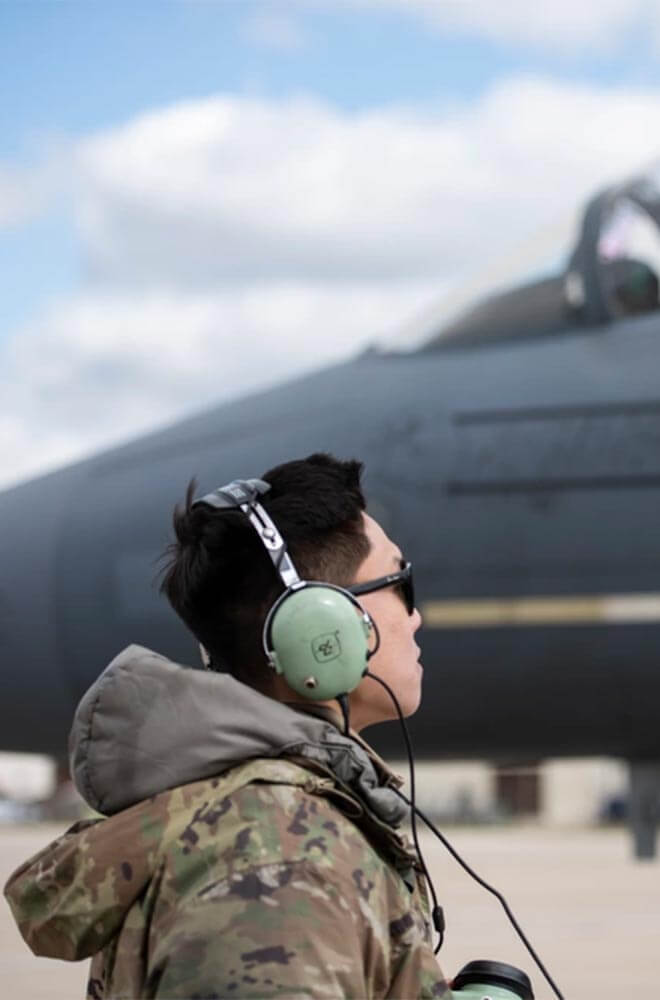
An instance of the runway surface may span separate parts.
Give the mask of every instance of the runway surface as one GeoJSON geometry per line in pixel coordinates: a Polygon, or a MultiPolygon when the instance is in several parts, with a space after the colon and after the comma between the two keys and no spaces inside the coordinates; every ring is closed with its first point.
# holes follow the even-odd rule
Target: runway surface
{"type": "MultiPolygon", "coordinates": [[[[623,830],[560,831],[518,826],[514,828],[458,828],[446,831],[454,844],[481,876],[501,890],[568,1000],[615,1000],[658,997],[660,988],[660,860],[642,863],[632,861],[629,838],[623,830]]],[[[440,845],[423,836],[422,844],[447,919],[446,942],[439,956],[447,975],[455,973],[468,959],[497,958],[524,968],[533,978],[536,1000],[551,1000],[553,995],[539,975],[509,925],[499,903],[469,879],[440,845]]],[[[2,995],[13,1000],[74,1000],[83,996],[88,962],[72,964],[33,957],[17,932],[4,899],[0,908],[0,976],[2,995]]],[[[12,870],[62,831],[62,826],[0,827],[0,878],[3,884],[12,870]]]]}

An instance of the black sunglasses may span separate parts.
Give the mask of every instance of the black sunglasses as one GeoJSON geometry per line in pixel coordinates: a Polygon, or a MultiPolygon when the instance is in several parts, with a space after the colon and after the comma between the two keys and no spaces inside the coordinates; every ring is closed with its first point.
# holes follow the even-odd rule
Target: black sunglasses
{"type": "Polygon", "coordinates": [[[362,583],[350,586],[346,588],[352,595],[357,596],[393,586],[397,587],[399,590],[409,615],[413,614],[415,607],[414,589],[411,562],[406,562],[400,570],[386,576],[362,583]]]}

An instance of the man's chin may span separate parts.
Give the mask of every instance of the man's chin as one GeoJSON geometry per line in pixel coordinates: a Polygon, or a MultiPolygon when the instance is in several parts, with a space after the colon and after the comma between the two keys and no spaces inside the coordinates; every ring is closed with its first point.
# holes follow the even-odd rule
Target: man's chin
{"type": "Polygon", "coordinates": [[[408,718],[415,714],[419,708],[421,703],[421,689],[415,699],[409,698],[401,706],[404,717],[408,718]]]}

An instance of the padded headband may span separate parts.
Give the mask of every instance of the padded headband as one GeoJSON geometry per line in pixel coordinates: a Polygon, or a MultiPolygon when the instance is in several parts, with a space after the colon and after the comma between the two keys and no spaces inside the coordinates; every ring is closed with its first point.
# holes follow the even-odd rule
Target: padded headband
{"type": "Polygon", "coordinates": [[[239,508],[249,519],[266,549],[286,589],[299,582],[300,577],[292,560],[288,553],[285,542],[271,518],[259,502],[259,497],[270,491],[271,485],[259,479],[236,480],[194,501],[191,508],[201,505],[221,510],[239,508]]]}

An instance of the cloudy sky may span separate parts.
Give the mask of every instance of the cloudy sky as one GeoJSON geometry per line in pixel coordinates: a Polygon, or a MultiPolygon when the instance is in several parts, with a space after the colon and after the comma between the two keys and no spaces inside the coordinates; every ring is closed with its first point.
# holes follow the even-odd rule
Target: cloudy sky
{"type": "Polygon", "coordinates": [[[204,407],[414,329],[417,317],[441,309],[444,295],[566,220],[590,192],[654,162],[660,153],[660,8],[659,0],[558,0],[542,9],[522,0],[287,0],[165,0],[97,3],[50,0],[0,0],[0,487],[40,473],[204,407]]]}

